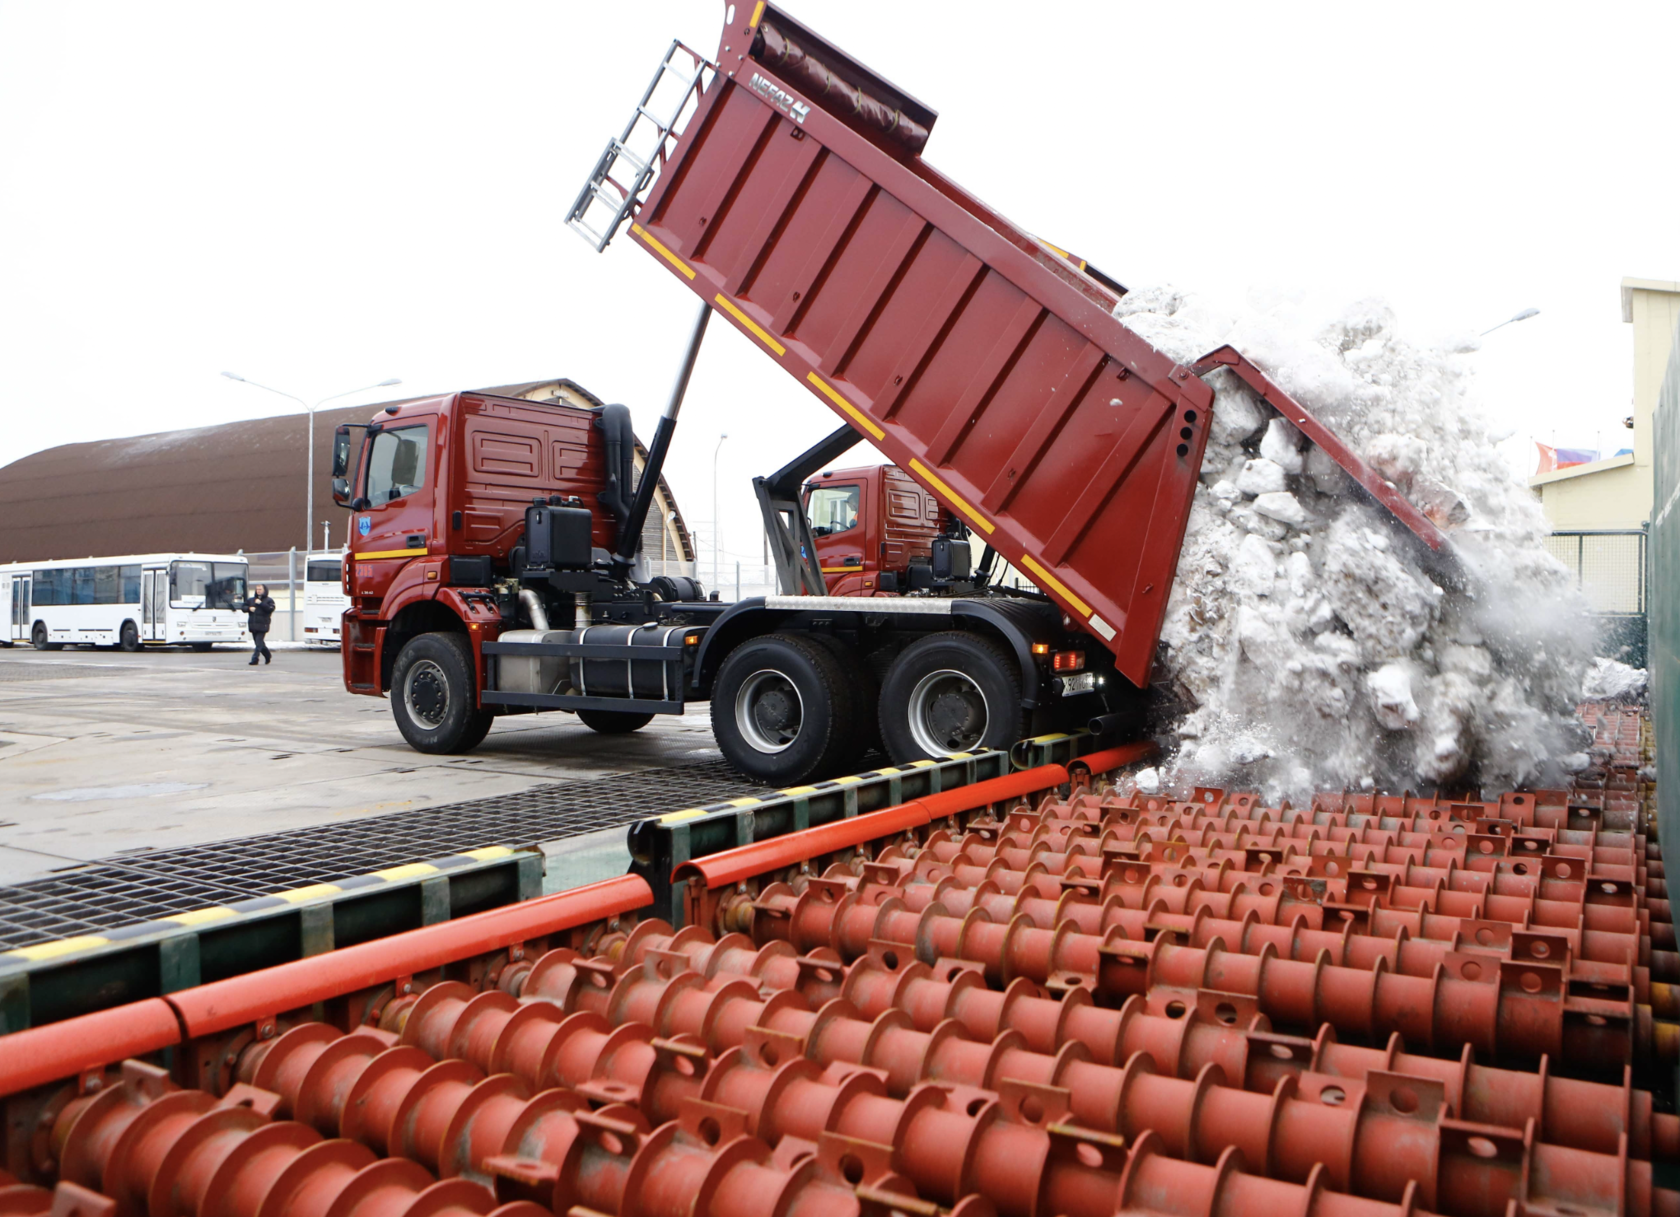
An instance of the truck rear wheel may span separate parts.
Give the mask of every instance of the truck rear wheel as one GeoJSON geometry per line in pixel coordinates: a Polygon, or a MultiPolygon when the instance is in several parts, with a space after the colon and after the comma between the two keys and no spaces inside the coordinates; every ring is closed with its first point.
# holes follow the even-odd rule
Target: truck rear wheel
{"type": "Polygon", "coordinates": [[[851,745],[846,755],[838,760],[839,767],[848,772],[857,770],[864,755],[881,744],[877,710],[881,682],[877,673],[852,644],[832,635],[812,634],[801,637],[828,650],[836,660],[843,677],[850,685],[853,710],[851,745]]]}
{"type": "Polygon", "coordinates": [[[434,631],[411,638],[398,655],[393,668],[390,694],[394,719],[405,740],[417,751],[433,754],[469,751],[482,741],[490,725],[491,713],[477,707],[475,674],[471,646],[464,635],[434,631]]]}
{"type": "Polygon", "coordinates": [[[601,710],[577,710],[577,716],[582,723],[600,734],[622,734],[636,731],[648,724],[654,716],[649,713],[601,710]]]}
{"type": "Polygon", "coordinates": [[[987,749],[1008,748],[1018,740],[1024,728],[1019,668],[1001,648],[982,637],[955,631],[932,634],[907,647],[893,662],[882,685],[879,709],[882,738],[895,764],[987,749]]]}
{"type": "Polygon", "coordinates": [[[797,784],[832,773],[847,760],[853,747],[854,713],[852,686],[832,651],[805,638],[788,634],[772,634],[743,644],[728,655],[715,682],[711,702],[713,732],[726,759],[748,777],[780,784],[797,784]]]}

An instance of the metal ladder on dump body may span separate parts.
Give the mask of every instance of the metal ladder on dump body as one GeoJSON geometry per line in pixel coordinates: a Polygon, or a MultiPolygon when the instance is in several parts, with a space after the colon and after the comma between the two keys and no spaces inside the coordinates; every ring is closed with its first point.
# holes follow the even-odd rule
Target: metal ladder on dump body
{"type": "Polygon", "coordinates": [[[717,69],[715,64],[677,39],[673,41],[620,136],[610,140],[568,213],[566,223],[601,252],[640,203],[646,191],[665,164],[671,143],[682,133],[677,125],[689,110],[690,102],[707,88],[717,69]],[[666,119],[649,109],[668,74],[682,84],[681,93],[666,119]],[[630,145],[643,134],[652,134],[651,146],[644,159],[630,145]],[[620,175],[621,162],[633,171],[631,175],[620,175]],[[684,57],[693,67],[686,72],[681,63],[684,57]],[[601,215],[604,207],[607,218],[591,222],[595,215],[601,215]],[[631,184],[627,186],[618,176],[629,176],[631,184]]]}

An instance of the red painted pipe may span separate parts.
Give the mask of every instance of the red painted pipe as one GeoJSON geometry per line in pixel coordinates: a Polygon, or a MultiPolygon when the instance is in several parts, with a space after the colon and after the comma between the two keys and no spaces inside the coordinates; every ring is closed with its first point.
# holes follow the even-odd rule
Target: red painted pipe
{"type": "Polygon", "coordinates": [[[1093,775],[1106,773],[1156,756],[1160,748],[1152,741],[1140,741],[1094,752],[1071,760],[1067,766],[1072,775],[1082,770],[1093,775]]]}
{"type": "Polygon", "coordinates": [[[673,871],[672,880],[699,880],[709,889],[720,888],[767,872],[793,866],[817,856],[836,852],[929,824],[935,819],[1047,789],[1068,781],[1068,771],[1061,765],[1046,765],[914,800],[899,806],[776,837],[681,864],[673,871]]]}
{"type": "Polygon", "coordinates": [[[7,1035],[0,1043],[0,1097],[75,1076],[117,1060],[145,1055],[182,1042],[182,1031],[174,1010],[164,999],[153,998],[7,1035]]]}
{"type": "Polygon", "coordinates": [[[427,971],[475,954],[636,910],[651,903],[652,891],[641,877],[626,875],[555,895],[497,909],[182,991],[165,999],[178,1011],[187,1035],[194,1038],[230,1029],[282,1011],[296,1009],[387,981],[397,976],[427,971]]]}
{"type": "Polygon", "coordinates": [[[624,876],[567,892],[481,913],[214,983],[7,1035],[0,1057],[0,1097],[59,1080],[130,1057],[140,1057],[195,1037],[226,1030],[263,1017],[339,996],[401,975],[426,971],[474,954],[639,909],[651,901],[651,891],[640,877],[624,876]]]}

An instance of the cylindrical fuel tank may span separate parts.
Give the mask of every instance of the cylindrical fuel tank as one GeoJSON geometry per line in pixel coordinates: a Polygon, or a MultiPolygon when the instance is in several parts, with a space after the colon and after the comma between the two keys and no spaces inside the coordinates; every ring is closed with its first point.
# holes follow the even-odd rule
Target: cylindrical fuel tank
{"type": "MultiPolygon", "coordinates": [[[[572,659],[570,672],[571,692],[581,696],[624,697],[659,700],[681,700],[683,691],[680,687],[671,687],[665,663],[657,660],[572,659]]],[[[594,625],[567,632],[571,641],[593,645],[646,646],[663,646],[680,639],[691,627],[647,623],[642,625],[594,625]]]]}

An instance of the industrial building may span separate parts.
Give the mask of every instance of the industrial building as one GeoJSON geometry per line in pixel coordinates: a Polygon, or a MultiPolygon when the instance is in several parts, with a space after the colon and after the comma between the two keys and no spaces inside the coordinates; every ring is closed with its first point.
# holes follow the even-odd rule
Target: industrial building
{"type": "MultiPolygon", "coordinates": [[[[305,548],[304,530],[307,415],[292,414],[147,435],[73,443],[44,450],[0,467],[0,563],[161,551],[278,555],[282,571],[286,550],[305,548]]],[[[332,436],[338,424],[367,422],[381,406],[377,403],[317,411],[314,427],[314,523],[307,541],[310,548],[338,549],[346,543],[349,516],[332,505],[330,475],[332,436]]],[[[663,478],[644,533],[644,554],[684,574],[694,559],[692,539],[663,478]]],[[[537,401],[558,400],[565,382],[549,380],[487,388],[482,392],[537,401]]]]}

